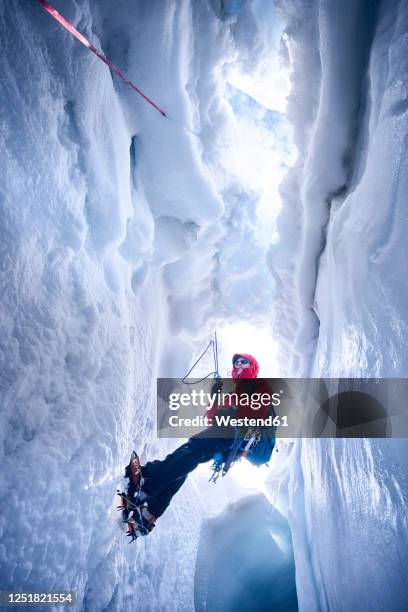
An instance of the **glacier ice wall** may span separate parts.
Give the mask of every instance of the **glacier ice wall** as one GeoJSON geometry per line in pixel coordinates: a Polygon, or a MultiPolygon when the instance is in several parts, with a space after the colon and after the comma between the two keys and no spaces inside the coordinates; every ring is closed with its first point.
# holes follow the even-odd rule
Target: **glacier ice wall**
{"type": "MultiPolygon", "coordinates": [[[[402,2],[276,1],[287,23],[281,50],[293,77],[287,115],[292,123],[299,156],[281,188],[283,205],[273,246],[259,240],[258,200],[249,172],[245,181],[230,164],[240,129],[225,78],[232,65],[250,73],[266,57],[272,4],[265,1],[151,2],[55,0],[55,6],[170,114],[167,123],[47,16],[34,1],[11,0],[0,7],[1,47],[1,199],[0,448],[1,458],[0,571],[3,589],[74,589],[78,595],[78,609],[116,610],[143,604],[145,610],[193,610],[194,566],[205,503],[193,477],[179,493],[178,503],[161,518],[159,528],[135,549],[125,545],[116,525],[114,491],[133,445],[147,458],[164,455],[170,446],[154,436],[154,378],[159,374],[184,375],[192,353],[215,319],[234,317],[265,324],[273,307],[274,333],[279,332],[282,351],[279,374],[404,376],[406,371],[405,325],[404,195],[406,191],[406,8],[402,2]],[[237,253],[254,255],[237,261],[237,253]]],[[[399,608],[406,598],[407,536],[406,513],[408,454],[405,441],[339,441],[284,444],[271,471],[270,490],[280,488],[287,497],[295,554],[298,597],[301,609],[399,608]]],[[[276,121],[265,113],[260,121],[276,121]]]]}
{"type": "Polygon", "coordinates": [[[256,193],[226,166],[236,119],[225,94],[227,70],[245,49],[247,68],[261,56],[265,44],[258,35],[262,24],[255,19],[250,3],[225,3],[222,11],[214,2],[152,2],[56,0],[54,6],[168,112],[166,121],[111,73],[33,1],[13,0],[0,6],[2,80],[0,85],[1,111],[1,264],[0,371],[1,383],[0,448],[1,458],[0,573],[3,590],[75,590],[78,609],[98,610],[131,608],[192,610],[195,555],[204,503],[192,478],[179,494],[177,509],[171,508],[149,540],[129,547],[116,524],[115,491],[133,446],[147,459],[164,455],[171,445],[155,437],[155,380],[158,374],[182,376],[197,346],[213,327],[210,321],[238,313],[239,318],[268,317],[273,285],[266,258],[267,244],[259,244],[255,231],[257,208],[256,193]],[[234,253],[254,252],[237,266],[234,253]]]}
{"type": "MultiPolygon", "coordinates": [[[[296,2],[282,0],[278,3],[288,22],[283,38],[283,53],[292,71],[292,90],[288,107],[300,157],[281,185],[283,208],[279,223],[280,240],[269,252],[277,289],[275,326],[280,330],[284,352],[293,354],[288,373],[329,377],[346,376],[405,377],[408,366],[405,338],[407,322],[406,258],[403,253],[407,224],[405,201],[408,188],[406,137],[408,116],[406,104],[408,24],[407,5],[399,2],[296,2]]],[[[303,610],[403,609],[407,600],[408,539],[407,508],[408,445],[405,440],[346,440],[298,441],[286,447],[285,461],[289,461],[289,516],[294,544],[299,604],[303,610]]]]}
{"type": "Polygon", "coordinates": [[[280,189],[285,206],[279,222],[281,240],[270,251],[271,264],[282,299],[277,299],[276,325],[293,354],[292,371],[342,376],[402,376],[406,374],[407,356],[404,342],[406,293],[404,284],[400,282],[405,274],[405,262],[400,256],[401,241],[405,230],[402,204],[406,190],[405,157],[405,134],[406,130],[405,95],[406,70],[405,53],[407,18],[405,7],[393,2],[353,2],[342,4],[335,2],[307,2],[302,10],[301,3],[281,0],[278,4],[289,22],[283,37],[283,55],[291,68],[293,85],[287,112],[294,126],[294,133],[299,155],[295,166],[287,175],[280,189]],[[285,309],[285,295],[291,295],[294,306],[285,309]],[[395,269],[397,257],[400,265],[395,269]]]}
{"type": "Polygon", "coordinates": [[[199,612],[210,610],[234,610],[241,609],[250,612],[258,610],[283,610],[290,612],[298,610],[295,582],[294,562],[290,531],[287,521],[270,503],[263,494],[249,496],[229,506],[225,512],[209,521],[204,525],[201,533],[197,556],[195,586],[195,610],[199,612]]]}

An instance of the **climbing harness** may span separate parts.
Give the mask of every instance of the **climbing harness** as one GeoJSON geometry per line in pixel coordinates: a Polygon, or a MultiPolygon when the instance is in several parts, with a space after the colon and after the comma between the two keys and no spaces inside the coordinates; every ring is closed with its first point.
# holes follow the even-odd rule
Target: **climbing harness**
{"type": "Polygon", "coordinates": [[[103,62],[109,67],[111,71],[115,73],[128,85],[133,89],[164,117],[168,115],[136,86],[127,76],[108,59],[105,55],[100,52],[69,22],[46,0],[37,0],[38,3],[76,39],[93,53],[103,62]]]}

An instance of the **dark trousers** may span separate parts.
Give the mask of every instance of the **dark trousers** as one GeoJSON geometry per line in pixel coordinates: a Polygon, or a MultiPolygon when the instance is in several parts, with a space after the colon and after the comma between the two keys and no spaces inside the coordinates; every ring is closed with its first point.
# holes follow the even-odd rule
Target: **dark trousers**
{"type": "Polygon", "coordinates": [[[191,438],[184,444],[171,453],[163,460],[156,460],[145,464],[142,468],[142,472],[144,480],[143,489],[150,497],[148,504],[151,511],[157,518],[166,510],[172,498],[184,483],[188,474],[196,468],[198,464],[210,461],[216,453],[221,453],[230,449],[234,441],[233,437],[219,438],[212,428],[191,438]],[[214,437],[201,437],[213,434],[214,437]]]}

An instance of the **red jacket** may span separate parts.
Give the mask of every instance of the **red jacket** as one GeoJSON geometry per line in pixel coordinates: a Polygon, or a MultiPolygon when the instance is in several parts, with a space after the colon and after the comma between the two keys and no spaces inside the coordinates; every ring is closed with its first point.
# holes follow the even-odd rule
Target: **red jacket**
{"type": "MultiPolygon", "coordinates": [[[[235,401],[235,397],[229,398],[225,398],[225,400],[221,405],[216,404],[208,411],[207,416],[210,421],[218,409],[222,407],[228,407],[232,405],[238,405],[237,418],[242,418],[246,417],[255,418],[266,418],[270,413],[270,409],[273,391],[269,384],[263,379],[257,379],[259,368],[258,362],[252,355],[240,353],[239,356],[247,359],[250,363],[250,367],[243,370],[239,380],[235,366],[232,371],[232,377],[235,381],[235,390],[230,393],[236,393],[238,402],[235,401]],[[268,405],[262,405],[259,409],[255,409],[248,405],[240,405],[240,401],[247,402],[243,399],[246,395],[250,395],[257,394],[268,394],[271,398],[268,405]],[[251,380],[255,379],[257,380],[251,383],[251,380]]],[[[238,355],[234,355],[233,360],[234,362],[238,355]]]]}

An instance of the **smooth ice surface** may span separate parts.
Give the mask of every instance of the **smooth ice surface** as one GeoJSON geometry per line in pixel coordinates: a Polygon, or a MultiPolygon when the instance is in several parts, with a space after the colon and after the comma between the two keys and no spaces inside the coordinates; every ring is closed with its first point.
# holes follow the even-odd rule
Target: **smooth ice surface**
{"type": "Polygon", "coordinates": [[[253,495],[228,506],[224,513],[207,522],[202,529],[197,555],[195,575],[195,608],[198,612],[224,610],[230,612],[237,610],[273,610],[291,612],[298,611],[295,581],[295,571],[290,530],[287,521],[269,502],[263,495],[253,495]]]}

